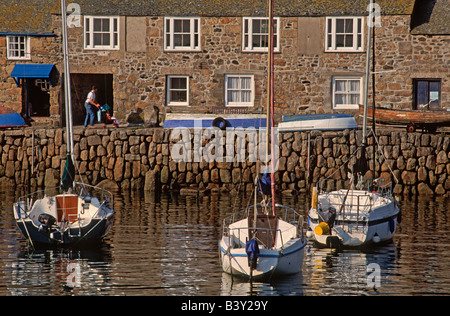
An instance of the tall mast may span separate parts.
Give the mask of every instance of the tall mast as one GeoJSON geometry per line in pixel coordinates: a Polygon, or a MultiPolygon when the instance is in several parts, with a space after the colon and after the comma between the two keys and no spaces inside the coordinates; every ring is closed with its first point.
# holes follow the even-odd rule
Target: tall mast
{"type": "Polygon", "coordinates": [[[66,132],[67,140],[67,155],[73,155],[73,125],[71,117],[72,113],[71,85],[70,77],[69,56],[68,40],[67,23],[66,0],[61,0],[62,24],[62,37],[63,49],[64,71],[64,85],[65,107],[66,132]]]}
{"type": "Polygon", "coordinates": [[[273,215],[275,215],[275,185],[274,166],[275,162],[274,147],[275,141],[274,128],[273,130],[274,124],[274,28],[273,15],[274,11],[273,4],[273,0],[269,0],[268,7],[269,5],[269,43],[268,52],[269,50],[268,59],[269,63],[268,70],[269,73],[268,78],[268,109],[267,113],[268,117],[267,132],[267,145],[269,142],[269,130],[270,128],[271,160],[270,158],[271,174],[271,184],[272,206],[273,215]]]}
{"type": "MultiPolygon", "coordinates": [[[[369,21],[372,17],[372,12],[370,12],[367,21],[367,28],[368,26],[367,37],[366,69],[365,76],[365,84],[364,105],[363,128],[363,134],[362,145],[364,150],[366,145],[367,139],[367,120],[368,98],[369,85],[370,71],[370,66],[371,48],[372,40],[371,33],[373,26],[373,21],[369,21]]],[[[373,10],[373,0],[370,0],[370,7],[369,5],[370,10],[373,10]]],[[[372,97],[375,98],[375,96],[372,97]]]]}

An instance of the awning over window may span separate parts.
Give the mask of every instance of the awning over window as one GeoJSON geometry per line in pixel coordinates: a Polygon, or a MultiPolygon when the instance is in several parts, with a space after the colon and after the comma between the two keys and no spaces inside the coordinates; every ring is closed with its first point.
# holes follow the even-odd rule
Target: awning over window
{"type": "Polygon", "coordinates": [[[52,73],[55,68],[55,64],[16,64],[11,74],[11,76],[16,82],[19,86],[19,79],[22,78],[48,79],[52,87],[53,86],[52,77],[52,73]]]}

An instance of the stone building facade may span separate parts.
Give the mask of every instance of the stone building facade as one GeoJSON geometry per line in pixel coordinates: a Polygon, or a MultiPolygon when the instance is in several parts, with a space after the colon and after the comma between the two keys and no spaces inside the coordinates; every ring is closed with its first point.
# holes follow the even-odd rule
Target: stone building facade
{"type": "MultiPolygon", "coordinates": [[[[113,113],[122,122],[152,124],[164,120],[166,112],[209,113],[216,109],[238,108],[248,113],[264,113],[266,105],[267,50],[265,46],[267,3],[261,0],[225,1],[203,0],[190,5],[178,0],[166,1],[90,1],[67,1],[75,6],[72,14],[80,13],[79,19],[69,30],[69,42],[75,124],[81,124],[84,117],[84,99],[92,83],[99,87],[99,101],[111,105],[113,113]]],[[[277,120],[287,114],[326,113],[351,113],[357,115],[358,104],[362,104],[366,53],[366,21],[368,0],[348,1],[281,1],[275,1],[276,32],[275,77],[275,101],[277,120]]],[[[380,24],[375,30],[376,74],[375,78],[376,106],[413,109],[430,104],[446,109],[450,103],[449,61],[450,57],[448,14],[445,1],[404,0],[400,1],[379,0],[380,24]]],[[[31,58],[24,63],[48,63],[56,65],[58,76],[62,79],[60,17],[58,1],[46,0],[46,7],[35,2],[35,10],[51,12],[43,19],[46,28],[36,31],[41,36],[31,37],[31,58]]],[[[17,61],[5,59],[8,34],[15,32],[10,26],[0,33],[0,67],[2,95],[0,101],[5,106],[25,110],[23,87],[18,87],[10,75],[17,61]]],[[[61,79],[50,90],[50,116],[57,120],[61,111],[61,79]]]]}

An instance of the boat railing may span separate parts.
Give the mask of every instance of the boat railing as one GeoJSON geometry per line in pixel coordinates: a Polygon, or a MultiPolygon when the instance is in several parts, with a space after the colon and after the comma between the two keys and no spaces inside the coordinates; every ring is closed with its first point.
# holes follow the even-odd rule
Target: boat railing
{"type": "Polygon", "coordinates": [[[351,225],[353,229],[364,228],[369,218],[369,214],[373,208],[375,204],[387,203],[388,200],[383,198],[390,198],[392,193],[391,189],[391,185],[386,185],[386,181],[383,179],[368,179],[363,182],[359,183],[356,190],[342,189],[335,191],[323,193],[323,187],[319,186],[319,192],[322,192],[322,198],[319,198],[318,203],[319,208],[323,210],[329,209],[331,207],[337,211],[337,215],[336,219],[341,225],[346,226],[350,229],[351,225]]]}
{"type": "Polygon", "coordinates": [[[100,205],[113,208],[113,194],[107,190],[99,187],[89,185],[82,183],[74,182],[73,187],[67,192],[63,191],[60,186],[56,187],[48,187],[19,197],[18,202],[20,206],[22,212],[26,214],[30,212],[32,208],[35,201],[43,198],[47,196],[55,196],[61,194],[76,194],[80,196],[85,199],[90,197],[91,198],[95,197],[100,201],[105,201],[100,205]]]}
{"type": "Polygon", "coordinates": [[[229,241],[228,243],[231,248],[236,248],[232,246],[237,244],[237,248],[241,248],[245,246],[244,239],[247,240],[249,239],[248,231],[257,232],[265,232],[265,234],[256,235],[251,236],[256,239],[260,245],[264,245],[267,249],[272,247],[266,247],[266,245],[270,245],[273,243],[272,240],[274,236],[279,236],[280,240],[279,243],[282,249],[284,246],[283,235],[280,229],[276,228],[266,228],[246,226],[244,227],[228,227],[224,228],[224,236],[228,237],[229,241]],[[265,236],[265,240],[261,240],[261,236],[265,236]]]}
{"type": "Polygon", "coordinates": [[[78,196],[87,197],[95,197],[100,201],[105,201],[101,204],[103,205],[113,208],[113,194],[109,191],[103,188],[86,184],[77,182],[74,182],[73,194],[74,193],[80,195],[78,196]]]}
{"type": "MultiPolygon", "coordinates": [[[[277,228],[263,228],[259,227],[257,228],[246,225],[242,227],[234,227],[230,228],[229,226],[239,220],[252,216],[256,206],[258,214],[267,214],[267,205],[259,204],[248,206],[243,212],[237,212],[230,215],[223,220],[223,236],[227,236],[231,239],[235,235],[230,232],[238,229],[239,236],[235,236],[241,241],[242,241],[241,229],[246,231],[244,238],[248,236],[248,231],[256,230],[269,232],[266,236],[273,236],[274,233],[280,237],[281,247],[284,247],[283,232],[277,228]]],[[[299,237],[304,238],[304,217],[292,208],[281,204],[276,204],[275,214],[277,217],[294,226],[296,230],[296,235],[299,237]]]]}
{"type": "Polygon", "coordinates": [[[319,181],[316,185],[319,193],[332,192],[330,191],[343,190],[348,191],[349,184],[351,189],[356,190],[366,190],[364,191],[375,193],[381,196],[391,196],[392,192],[392,182],[387,183],[386,179],[378,178],[376,179],[365,179],[357,184],[350,183],[348,182],[352,180],[334,179],[324,179],[319,181]]]}

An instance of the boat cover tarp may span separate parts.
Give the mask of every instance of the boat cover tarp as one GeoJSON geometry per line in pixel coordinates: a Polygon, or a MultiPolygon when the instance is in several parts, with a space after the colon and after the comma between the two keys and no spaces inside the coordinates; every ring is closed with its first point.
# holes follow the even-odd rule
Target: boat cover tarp
{"type": "Polygon", "coordinates": [[[265,172],[259,180],[259,188],[262,194],[266,195],[270,195],[271,193],[271,175],[269,172],[265,172]]]}
{"type": "Polygon", "coordinates": [[[73,185],[74,180],[75,176],[75,168],[71,158],[71,154],[68,154],[67,157],[61,182],[61,186],[63,190],[65,192],[69,190],[73,185]]]}
{"type": "Polygon", "coordinates": [[[5,114],[0,114],[0,128],[19,127],[23,127],[28,125],[26,123],[20,114],[16,113],[9,113],[5,114]]]}

